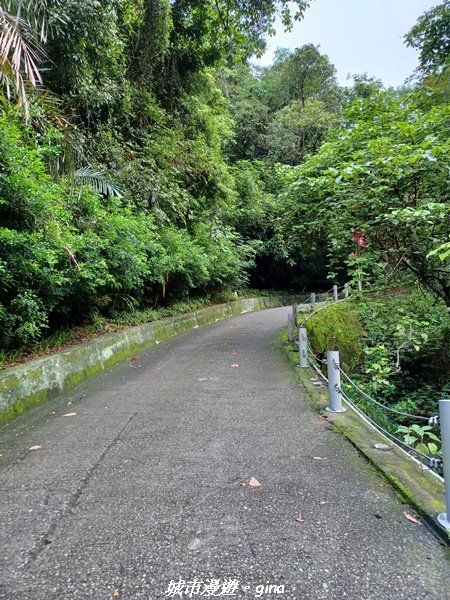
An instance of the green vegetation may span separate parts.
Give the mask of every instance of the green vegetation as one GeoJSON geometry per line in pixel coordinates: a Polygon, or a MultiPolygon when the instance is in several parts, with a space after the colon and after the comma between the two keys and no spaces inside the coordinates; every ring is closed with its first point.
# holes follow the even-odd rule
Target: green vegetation
{"type": "Polygon", "coordinates": [[[159,316],[246,292],[247,287],[320,291],[335,283],[363,279],[365,287],[398,285],[425,290],[406,307],[402,297],[339,309],[329,322],[315,321],[317,351],[339,341],[351,370],[365,364],[362,374],[386,403],[398,397],[427,413],[426,399],[446,388],[441,375],[448,366],[448,307],[450,303],[450,102],[448,36],[450,25],[448,0],[423,15],[404,40],[419,52],[419,66],[407,88],[388,89],[366,74],[356,74],[350,87],[339,87],[331,59],[310,43],[293,50],[278,49],[272,66],[256,67],[250,60],[261,52],[279,14],[286,29],[307,10],[308,1],[266,0],[4,0],[0,5],[0,342],[3,360],[69,343],[97,331],[143,322],[159,316]],[[391,373],[399,347],[403,358],[401,375],[391,373]],[[343,340],[338,321],[348,324],[353,336],[343,340]]]}
{"type": "MultiPolygon", "coordinates": [[[[345,303],[329,306],[307,320],[309,342],[320,359],[326,356],[326,350],[339,349],[343,368],[364,392],[386,407],[406,414],[430,417],[438,413],[437,398],[447,397],[450,392],[450,321],[445,303],[420,290],[415,291],[399,288],[395,293],[388,289],[375,294],[360,294],[345,303]]],[[[384,428],[394,434],[400,434],[409,445],[413,445],[423,454],[436,455],[439,450],[439,441],[433,428],[425,423],[418,423],[405,416],[384,410],[366,399],[348,383],[346,379],[342,378],[343,391],[367,414],[384,428]]]]}

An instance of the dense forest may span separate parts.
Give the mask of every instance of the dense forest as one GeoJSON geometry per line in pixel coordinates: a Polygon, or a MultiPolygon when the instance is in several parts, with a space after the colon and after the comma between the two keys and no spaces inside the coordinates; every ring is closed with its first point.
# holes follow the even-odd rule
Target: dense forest
{"type": "Polygon", "coordinates": [[[287,29],[309,9],[307,1],[260,0],[2,0],[0,4],[0,280],[0,345],[3,358],[35,349],[46,339],[75,340],[77,327],[105,330],[105,323],[134,323],[151,318],[180,303],[214,301],[249,289],[321,290],[333,283],[364,281],[365,288],[383,287],[413,290],[415,295],[388,332],[384,326],[393,312],[374,305],[360,315],[372,343],[365,356],[373,384],[389,398],[393,383],[386,374],[399,346],[422,350],[435,367],[421,383],[421,389],[447,389],[449,355],[450,255],[450,2],[446,0],[424,14],[405,36],[405,43],[418,51],[419,65],[404,86],[393,90],[366,74],[355,74],[347,88],[338,85],[332,60],[311,43],[293,50],[279,49],[271,67],[258,67],[251,61],[262,54],[277,17],[287,29]]]}

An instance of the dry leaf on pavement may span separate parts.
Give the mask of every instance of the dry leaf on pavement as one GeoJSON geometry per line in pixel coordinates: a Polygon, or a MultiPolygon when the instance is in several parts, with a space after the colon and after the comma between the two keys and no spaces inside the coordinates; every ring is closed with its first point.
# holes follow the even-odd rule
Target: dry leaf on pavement
{"type": "Polygon", "coordinates": [[[37,445],[30,447],[29,450],[32,451],[40,449],[43,446],[37,445]]]}
{"type": "Polygon", "coordinates": [[[134,363],[138,362],[139,359],[137,357],[133,356],[132,358],[131,356],[130,362],[134,363]]]}
{"type": "Polygon", "coordinates": [[[254,488],[261,487],[261,483],[256,479],[253,477],[252,476],[249,482],[249,486],[254,488]]]}
{"type": "Polygon", "coordinates": [[[306,521],[300,516],[299,516],[295,518],[295,521],[299,523],[303,523],[306,521]]]}
{"type": "Polygon", "coordinates": [[[233,364],[231,364],[231,368],[238,368],[239,366],[239,364],[235,363],[233,364]]]}
{"type": "Polygon", "coordinates": [[[67,413],[62,416],[64,417],[68,417],[75,416],[78,414],[75,412],[70,412],[72,413],[67,413]]]}
{"type": "Polygon", "coordinates": [[[190,543],[188,546],[188,549],[192,551],[194,550],[198,550],[201,546],[201,540],[198,538],[194,538],[190,543]]]}
{"type": "Polygon", "coordinates": [[[411,522],[412,522],[416,524],[421,525],[421,521],[412,515],[408,513],[404,513],[405,518],[411,522]]]}

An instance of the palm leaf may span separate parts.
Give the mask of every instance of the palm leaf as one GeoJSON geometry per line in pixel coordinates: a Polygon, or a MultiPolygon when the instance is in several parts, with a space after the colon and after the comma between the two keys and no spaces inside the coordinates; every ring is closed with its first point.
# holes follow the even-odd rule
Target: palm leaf
{"type": "Polygon", "coordinates": [[[62,0],[51,0],[51,3],[47,0],[2,0],[1,4],[4,11],[8,13],[24,20],[30,25],[33,35],[43,43],[47,41],[49,31],[54,30],[59,24],[64,22],[61,9],[62,0]]]}
{"type": "Polygon", "coordinates": [[[0,7],[0,80],[6,89],[7,97],[16,99],[20,107],[24,109],[26,120],[29,115],[29,98],[26,88],[27,84],[34,89],[42,82],[42,77],[38,66],[41,60],[45,57],[45,53],[36,42],[33,37],[29,23],[17,16],[11,15],[0,7]]]}
{"type": "Polygon", "coordinates": [[[117,186],[111,182],[100,172],[96,171],[89,166],[85,166],[74,172],[74,181],[82,185],[88,185],[97,193],[104,196],[116,196],[120,198],[123,198],[122,190],[117,186]]]}
{"type": "Polygon", "coordinates": [[[31,27],[28,22],[18,17],[9,14],[0,8],[0,62],[8,61],[19,77],[23,73],[32,86],[36,87],[37,83],[42,83],[42,78],[39,70],[38,63],[44,58],[45,54],[33,38],[31,31],[31,27]]]}

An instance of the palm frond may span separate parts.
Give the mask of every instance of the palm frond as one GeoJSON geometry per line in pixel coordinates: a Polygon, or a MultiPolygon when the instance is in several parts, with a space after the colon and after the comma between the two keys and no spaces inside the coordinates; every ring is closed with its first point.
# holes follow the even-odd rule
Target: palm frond
{"type": "Polygon", "coordinates": [[[22,77],[22,72],[33,87],[42,82],[42,77],[39,70],[38,63],[44,58],[45,54],[33,38],[31,31],[31,27],[27,21],[6,12],[0,8],[0,62],[8,61],[17,74],[22,77]]]}
{"type": "Polygon", "coordinates": [[[121,189],[110,181],[100,172],[96,171],[89,166],[85,166],[74,172],[74,181],[82,185],[88,185],[97,193],[104,196],[116,196],[122,199],[123,195],[121,189]]]}
{"type": "Polygon", "coordinates": [[[25,113],[25,117],[28,121],[29,111],[29,97],[26,87],[31,86],[34,90],[43,80],[38,65],[45,56],[43,49],[37,44],[32,35],[30,24],[19,17],[10,14],[0,7],[0,81],[6,89],[8,99],[14,98],[25,113]]]}
{"type": "Polygon", "coordinates": [[[47,41],[49,32],[57,27],[60,23],[64,22],[61,9],[61,0],[31,0],[2,0],[1,4],[3,10],[10,14],[22,19],[29,23],[34,36],[43,43],[47,41]]]}

